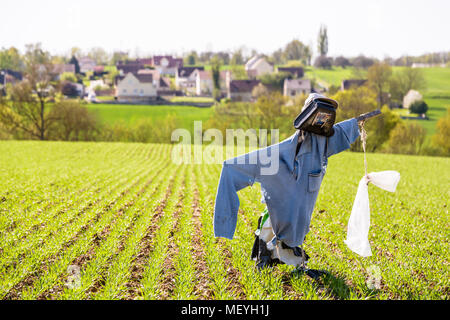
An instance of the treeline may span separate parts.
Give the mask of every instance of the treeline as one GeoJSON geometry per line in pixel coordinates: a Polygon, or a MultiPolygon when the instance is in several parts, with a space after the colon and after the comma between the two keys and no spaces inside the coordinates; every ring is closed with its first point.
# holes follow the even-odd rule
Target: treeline
{"type": "MultiPolygon", "coordinates": [[[[291,64],[307,66],[313,65],[317,67],[326,68],[334,66],[345,67],[353,66],[357,68],[367,68],[378,62],[383,62],[392,66],[410,66],[414,63],[437,64],[450,65],[450,51],[429,53],[417,56],[404,55],[398,58],[386,57],[382,60],[362,55],[351,57],[340,56],[328,57],[328,34],[326,26],[321,26],[317,39],[316,48],[297,39],[293,40],[271,53],[262,53],[244,46],[232,51],[199,51],[193,50],[182,54],[185,65],[205,65],[210,64],[213,58],[219,59],[222,65],[244,65],[253,55],[262,55],[270,62],[276,65],[287,65],[291,64]]],[[[77,47],[73,47],[65,54],[51,55],[51,63],[71,63],[71,59],[86,56],[90,57],[100,66],[115,65],[119,61],[131,60],[135,58],[145,58],[149,55],[132,54],[126,51],[116,51],[111,53],[100,47],[95,47],[88,50],[83,50],[77,47]]],[[[0,69],[8,69],[20,71],[25,71],[26,65],[23,54],[15,47],[0,48],[0,69]]],[[[30,44],[26,46],[26,51],[33,47],[41,44],[30,44]]]]}
{"type": "MultiPolygon", "coordinates": [[[[36,95],[34,99],[26,93],[26,87],[14,88],[8,101],[4,97],[0,101],[0,139],[28,139],[78,141],[107,141],[157,143],[172,143],[171,138],[172,132],[180,126],[175,115],[168,114],[166,118],[157,120],[143,119],[131,125],[121,122],[106,124],[100,121],[81,101],[71,100],[57,100],[51,103],[43,101],[45,108],[42,113],[40,107],[41,103],[36,95]]],[[[225,100],[214,106],[212,116],[203,126],[203,131],[212,128],[220,129],[225,137],[227,129],[269,129],[279,129],[279,140],[285,139],[293,133],[292,123],[306,100],[306,95],[301,95],[292,100],[288,100],[278,92],[263,92],[255,102],[233,102],[225,100]]],[[[426,139],[426,131],[418,124],[404,121],[385,105],[382,109],[382,115],[367,121],[365,128],[368,133],[367,148],[368,152],[379,152],[441,156],[450,156],[450,108],[446,116],[438,121],[436,134],[430,139],[426,139]]],[[[337,114],[337,121],[341,121],[375,109],[378,105],[376,92],[366,86],[342,91],[330,97],[340,102],[337,114]]],[[[351,148],[352,151],[362,151],[359,139],[351,148]]]]}

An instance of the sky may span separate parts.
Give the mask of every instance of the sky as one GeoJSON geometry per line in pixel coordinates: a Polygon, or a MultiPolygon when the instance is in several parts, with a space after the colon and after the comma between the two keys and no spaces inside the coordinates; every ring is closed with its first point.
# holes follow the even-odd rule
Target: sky
{"type": "Polygon", "coordinates": [[[329,42],[329,56],[343,55],[351,57],[361,54],[382,59],[387,56],[395,58],[404,55],[419,55],[431,52],[450,51],[450,20],[448,16],[450,9],[450,0],[428,0],[424,1],[410,0],[334,0],[271,0],[157,0],[41,0],[37,1],[15,0],[2,0],[0,11],[0,48],[13,46],[24,52],[25,44],[41,42],[43,48],[54,54],[67,54],[73,46],[86,51],[93,47],[101,47],[110,53],[114,51],[127,51],[133,56],[141,57],[154,54],[181,54],[191,50],[202,51],[233,51],[243,46],[247,53],[252,49],[268,54],[284,46],[293,39],[297,39],[311,46],[317,53],[317,37],[321,23],[327,26],[329,42]]]}

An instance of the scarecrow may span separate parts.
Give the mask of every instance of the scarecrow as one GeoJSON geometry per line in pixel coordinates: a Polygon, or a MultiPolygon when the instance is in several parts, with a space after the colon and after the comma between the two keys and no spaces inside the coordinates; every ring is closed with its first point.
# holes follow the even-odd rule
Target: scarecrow
{"type": "Polygon", "coordinates": [[[323,178],[326,173],[328,158],[349,148],[360,135],[358,124],[375,115],[380,114],[379,110],[334,124],[338,105],[337,101],[316,93],[309,95],[301,112],[294,121],[295,133],[284,141],[225,161],[223,165],[216,196],[214,215],[214,232],[216,237],[233,238],[237,222],[239,204],[238,191],[257,182],[261,185],[262,197],[267,207],[259,219],[252,254],[258,268],[274,265],[280,263],[292,265],[307,272],[306,264],[309,258],[302,246],[309,229],[312,214],[323,178]],[[268,163],[260,160],[268,153],[278,161],[278,170],[273,174],[264,174],[263,168],[268,167],[268,163]]]}

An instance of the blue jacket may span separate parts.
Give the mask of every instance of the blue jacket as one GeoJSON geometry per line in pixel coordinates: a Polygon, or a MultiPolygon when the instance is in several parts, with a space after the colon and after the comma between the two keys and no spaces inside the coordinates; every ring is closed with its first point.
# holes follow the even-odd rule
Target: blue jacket
{"type": "Polygon", "coordinates": [[[259,181],[267,205],[273,230],[277,240],[282,241],[289,246],[293,247],[301,245],[309,229],[311,218],[321,183],[326,171],[328,157],[345,150],[358,138],[359,134],[357,120],[353,118],[334,125],[335,134],[329,138],[307,132],[297,155],[295,155],[299,132],[297,132],[282,142],[224,161],[217,191],[214,212],[214,232],[216,237],[233,238],[237,222],[237,215],[240,203],[236,192],[252,184],[259,181]],[[276,174],[262,174],[263,168],[268,166],[266,161],[261,161],[261,156],[268,155],[277,155],[278,169],[276,174]]]}

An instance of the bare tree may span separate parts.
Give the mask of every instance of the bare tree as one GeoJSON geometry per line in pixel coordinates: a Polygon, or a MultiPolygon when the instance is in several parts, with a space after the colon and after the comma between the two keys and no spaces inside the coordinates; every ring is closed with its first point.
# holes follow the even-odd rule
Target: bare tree
{"type": "Polygon", "coordinates": [[[378,107],[381,108],[381,106],[387,102],[385,96],[389,89],[390,80],[392,75],[392,68],[388,65],[384,63],[377,63],[373,65],[368,69],[368,80],[369,84],[375,91],[377,95],[378,107]]]}
{"type": "Polygon", "coordinates": [[[24,56],[27,77],[25,79],[11,88],[10,93],[10,99],[3,99],[0,103],[0,121],[8,128],[12,131],[20,130],[32,137],[42,140],[47,140],[47,130],[56,119],[49,111],[48,100],[52,98],[53,92],[50,83],[50,74],[53,67],[50,61],[50,54],[42,50],[39,43],[34,45],[27,45],[27,50],[24,56]]]}

